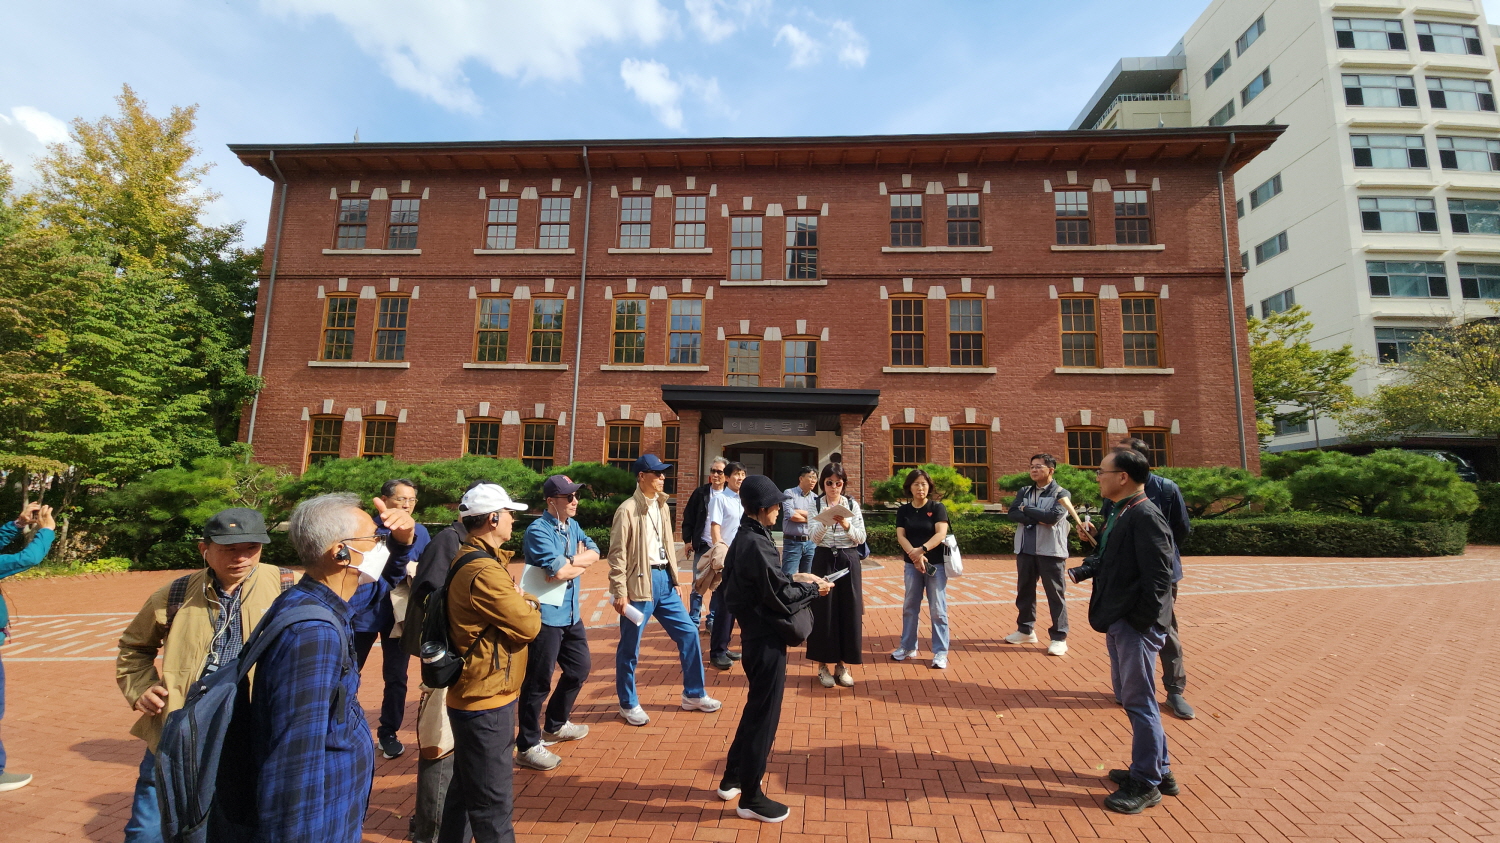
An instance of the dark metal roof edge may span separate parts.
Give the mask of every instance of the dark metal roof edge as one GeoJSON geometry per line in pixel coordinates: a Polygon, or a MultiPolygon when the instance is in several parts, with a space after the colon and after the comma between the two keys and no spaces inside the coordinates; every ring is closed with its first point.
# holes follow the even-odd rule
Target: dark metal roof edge
{"type": "Polygon", "coordinates": [[[867,389],[791,389],[779,387],[739,387],[708,385],[663,384],[661,388],[663,402],[675,411],[682,409],[706,409],[723,410],[743,406],[748,412],[772,402],[790,410],[814,412],[821,408],[826,412],[862,412],[866,421],[878,406],[880,391],[867,389]]]}

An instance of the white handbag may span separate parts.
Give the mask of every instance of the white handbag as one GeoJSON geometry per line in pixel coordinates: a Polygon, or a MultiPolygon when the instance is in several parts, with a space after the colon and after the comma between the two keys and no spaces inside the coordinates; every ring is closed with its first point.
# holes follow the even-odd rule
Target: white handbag
{"type": "Polygon", "coordinates": [[[950,533],[944,538],[943,543],[947,549],[945,562],[947,567],[947,573],[949,577],[963,576],[963,568],[961,556],[955,537],[950,533]]]}
{"type": "Polygon", "coordinates": [[[419,701],[416,732],[420,758],[429,760],[442,758],[452,753],[454,748],[454,740],[446,708],[446,692],[442,689],[433,690],[420,685],[422,693],[419,701]]]}

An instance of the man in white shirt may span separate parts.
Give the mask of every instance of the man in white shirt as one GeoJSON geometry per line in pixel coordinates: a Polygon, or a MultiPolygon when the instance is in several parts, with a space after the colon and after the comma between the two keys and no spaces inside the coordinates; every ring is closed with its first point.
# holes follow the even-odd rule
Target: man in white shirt
{"type": "MultiPolygon", "coordinates": [[[[710,498],[706,530],[716,564],[721,566],[738,530],[744,511],[739,492],[747,473],[743,465],[737,462],[729,462],[725,469],[726,483],[725,489],[710,498]]],[[[733,630],[734,617],[724,604],[723,589],[715,589],[710,603],[709,616],[713,619],[710,638],[710,663],[719,670],[728,670],[741,655],[728,649],[733,630]]]]}

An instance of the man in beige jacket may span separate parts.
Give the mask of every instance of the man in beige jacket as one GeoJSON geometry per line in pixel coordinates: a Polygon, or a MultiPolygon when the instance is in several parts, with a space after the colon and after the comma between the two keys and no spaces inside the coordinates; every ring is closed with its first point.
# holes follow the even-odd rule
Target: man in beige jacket
{"type": "Polygon", "coordinates": [[[191,684],[238,656],[241,646],[274,600],[297,580],[292,571],[260,563],[262,547],[270,541],[261,513],[251,509],[233,508],[219,512],[208,520],[198,547],[207,568],[179,578],[154,592],[120,638],[116,680],[127,703],[142,714],[130,732],[148,744],[139,771],[130,820],[125,827],[125,843],[151,843],[162,840],[153,756],[168,713],[182,707],[191,684]],[[159,673],[154,662],[160,652],[163,670],[159,673]]]}
{"type": "Polygon", "coordinates": [[[620,614],[621,635],[616,658],[616,680],[620,716],[632,726],[645,726],[651,718],[639,704],[635,679],[642,631],[648,618],[654,615],[679,649],[684,688],[680,701],[681,709],[711,712],[719,710],[721,703],[706,694],[703,661],[696,624],[690,620],[682,598],[672,520],[664,492],[664,475],[670,467],[650,453],[637,459],[632,467],[639,483],[635,494],[617,509],[612,524],[609,555],[611,595],[614,609],[620,614]]]}

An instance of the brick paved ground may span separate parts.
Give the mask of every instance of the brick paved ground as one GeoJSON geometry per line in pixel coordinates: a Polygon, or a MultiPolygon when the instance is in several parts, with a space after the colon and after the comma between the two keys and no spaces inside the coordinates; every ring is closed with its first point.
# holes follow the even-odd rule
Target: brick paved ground
{"type": "MultiPolygon", "coordinates": [[[[1013,628],[1013,575],[1008,558],[969,560],[970,575],[949,586],[954,645],[950,670],[888,661],[899,631],[900,572],[891,559],[867,572],[866,665],[857,668],[855,689],[822,690],[802,657],[793,655],[781,731],[770,764],[770,793],[795,807],[791,819],[776,827],[741,820],[712,794],[744,697],[743,674],[710,672],[710,693],[726,702],[716,715],[680,711],[676,657],[658,627],[648,631],[638,676],[651,725],[634,729],[615,718],[612,615],[602,603],[602,572],[587,576],[595,670],[573,717],[594,727],[588,740],[559,748],[566,762],[551,774],[518,770],[518,833],[528,843],[575,843],[582,840],[828,841],[903,840],[986,841],[1500,840],[1500,559],[1500,548],[1475,548],[1465,557],[1426,560],[1189,559],[1180,606],[1195,722],[1166,722],[1182,796],[1134,818],[1102,811],[1105,769],[1125,765],[1130,731],[1124,713],[1110,702],[1102,638],[1085,625],[1086,587],[1073,591],[1071,652],[1061,659],[998,641],[1013,628]]],[[[19,582],[9,586],[17,636],[4,650],[8,697],[4,731],[11,769],[35,772],[36,784],[0,797],[0,841],[119,840],[143,744],[127,734],[132,718],[112,683],[113,639],[147,594],[173,575],[154,572],[19,582]]],[[[415,760],[378,761],[366,839],[401,840],[413,805],[415,760]]],[[[372,660],[361,696],[372,716],[378,699],[379,660],[372,660]]]]}

